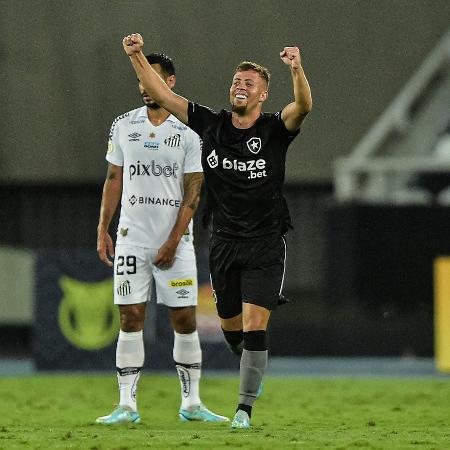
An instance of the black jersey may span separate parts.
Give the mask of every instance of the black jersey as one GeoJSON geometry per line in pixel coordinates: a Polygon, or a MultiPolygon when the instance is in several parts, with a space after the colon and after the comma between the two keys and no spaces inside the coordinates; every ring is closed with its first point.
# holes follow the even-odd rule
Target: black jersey
{"type": "Polygon", "coordinates": [[[188,126],[198,133],[203,141],[202,152],[202,164],[205,178],[207,210],[212,211],[213,233],[234,238],[253,238],[276,233],[284,234],[290,226],[289,212],[281,189],[285,178],[285,161],[288,146],[299,132],[291,133],[286,129],[280,113],[273,114],[263,113],[253,126],[247,129],[237,129],[232,124],[230,112],[223,110],[217,112],[196,103],[189,102],[188,111],[188,126]]]}

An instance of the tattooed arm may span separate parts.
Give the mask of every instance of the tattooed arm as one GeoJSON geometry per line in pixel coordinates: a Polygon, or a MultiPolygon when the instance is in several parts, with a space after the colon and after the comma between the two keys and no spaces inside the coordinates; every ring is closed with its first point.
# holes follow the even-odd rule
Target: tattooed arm
{"type": "Polygon", "coordinates": [[[200,192],[203,180],[203,172],[195,172],[193,173],[186,173],[184,176],[184,195],[176,221],[165,243],[161,247],[153,263],[158,266],[167,266],[172,264],[174,259],[177,247],[182,237],[185,233],[192,218],[197,208],[200,198],[200,192]]]}
{"type": "Polygon", "coordinates": [[[108,232],[109,226],[120,200],[122,191],[122,186],[123,168],[119,166],[109,163],[106,179],[104,184],[100,211],[99,222],[97,230],[97,250],[99,258],[110,267],[114,265],[109,257],[114,257],[114,247],[112,239],[108,232]]]}

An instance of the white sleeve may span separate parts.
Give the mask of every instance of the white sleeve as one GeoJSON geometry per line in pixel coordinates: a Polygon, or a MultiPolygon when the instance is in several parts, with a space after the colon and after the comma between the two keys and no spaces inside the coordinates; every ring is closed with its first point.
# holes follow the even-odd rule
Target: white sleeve
{"type": "Polygon", "coordinates": [[[184,173],[203,172],[201,161],[201,151],[202,143],[200,138],[197,133],[188,128],[188,132],[186,136],[186,150],[184,164],[184,173]]]}
{"type": "Polygon", "coordinates": [[[119,166],[123,166],[123,152],[120,145],[119,135],[120,133],[119,119],[117,117],[112,124],[110,130],[108,144],[106,156],[106,160],[112,164],[119,166]]]}

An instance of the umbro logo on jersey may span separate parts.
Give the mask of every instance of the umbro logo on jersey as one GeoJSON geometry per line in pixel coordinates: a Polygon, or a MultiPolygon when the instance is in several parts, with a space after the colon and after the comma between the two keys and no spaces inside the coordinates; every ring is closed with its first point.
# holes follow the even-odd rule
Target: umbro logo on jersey
{"type": "Polygon", "coordinates": [[[218,165],[218,158],[217,154],[215,150],[213,150],[206,158],[208,163],[211,168],[216,168],[218,165]]]}
{"type": "Polygon", "coordinates": [[[253,137],[246,142],[248,150],[254,154],[257,154],[261,149],[261,138],[257,137],[253,137]]]}
{"type": "Polygon", "coordinates": [[[118,287],[117,290],[118,295],[123,296],[125,296],[131,294],[131,285],[129,280],[125,280],[121,282],[118,287]]]}
{"type": "Polygon", "coordinates": [[[138,132],[134,132],[130,134],[127,136],[131,139],[129,139],[130,143],[132,141],[139,141],[139,137],[141,137],[141,134],[137,133],[138,132]]]}
{"type": "Polygon", "coordinates": [[[176,134],[168,137],[164,140],[164,144],[165,144],[170,147],[179,147],[181,142],[181,136],[180,134],[176,134]]]}

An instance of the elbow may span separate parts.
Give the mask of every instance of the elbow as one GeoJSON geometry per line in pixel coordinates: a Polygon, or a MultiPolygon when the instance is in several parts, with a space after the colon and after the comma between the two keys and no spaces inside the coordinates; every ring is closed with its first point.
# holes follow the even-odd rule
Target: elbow
{"type": "Polygon", "coordinates": [[[302,117],[303,118],[305,117],[311,112],[312,108],[312,101],[305,103],[301,103],[303,104],[299,106],[298,111],[298,116],[302,117]]]}
{"type": "Polygon", "coordinates": [[[306,115],[310,113],[312,109],[313,104],[312,99],[311,97],[304,103],[303,108],[303,114],[306,115]]]}
{"type": "Polygon", "coordinates": [[[190,208],[193,212],[194,214],[197,209],[199,203],[200,197],[198,196],[187,203],[188,208],[190,208]]]}

